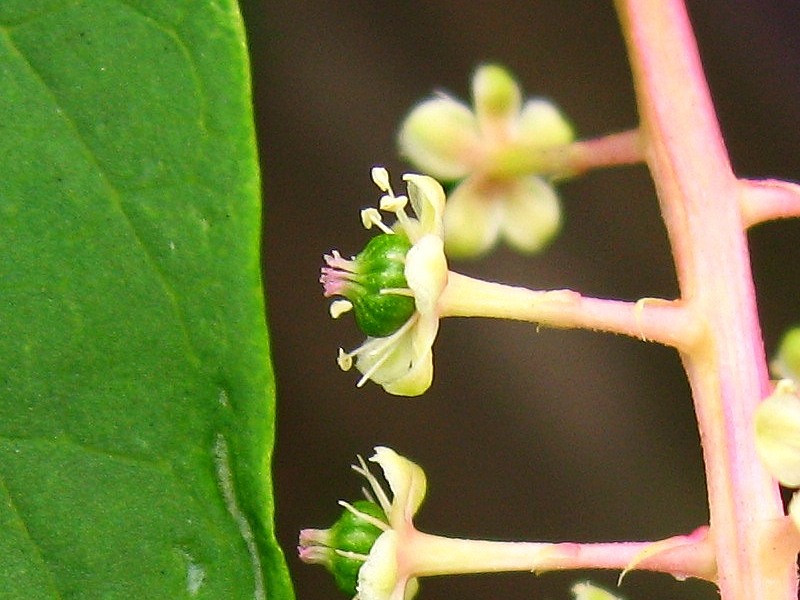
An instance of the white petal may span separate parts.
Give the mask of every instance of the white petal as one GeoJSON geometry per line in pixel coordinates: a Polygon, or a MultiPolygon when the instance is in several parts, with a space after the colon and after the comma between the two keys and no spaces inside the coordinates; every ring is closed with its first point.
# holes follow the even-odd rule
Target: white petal
{"type": "Polygon", "coordinates": [[[502,217],[502,208],[495,199],[487,194],[486,186],[491,184],[483,183],[479,178],[470,177],[456,187],[446,203],[444,218],[444,234],[446,254],[453,257],[475,257],[489,250],[497,241],[502,217]]]}
{"type": "Polygon", "coordinates": [[[411,174],[405,174],[402,179],[407,182],[408,192],[412,206],[420,224],[420,231],[411,237],[413,241],[426,234],[442,235],[443,227],[442,222],[446,199],[442,186],[434,179],[425,175],[411,174]]]}
{"type": "Polygon", "coordinates": [[[407,323],[408,328],[385,338],[369,338],[357,351],[355,366],[360,372],[379,385],[384,385],[401,377],[411,369],[413,360],[413,333],[414,323],[407,323]]]}
{"type": "Polygon", "coordinates": [[[433,356],[432,347],[438,332],[439,322],[438,314],[434,313],[426,316],[420,315],[418,320],[412,332],[411,367],[402,375],[383,385],[384,389],[389,393],[400,396],[417,396],[422,394],[430,387],[433,377],[433,356]]]}
{"type": "Polygon", "coordinates": [[[359,570],[358,575],[357,591],[359,600],[390,600],[395,597],[395,590],[399,583],[398,578],[397,547],[397,535],[395,531],[390,530],[381,534],[375,542],[366,561],[359,570]]]}
{"type": "Polygon", "coordinates": [[[477,122],[474,115],[467,106],[447,96],[439,96],[423,102],[416,106],[402,123],[398,137],[400,153],[421,170],[437,178],[445,180],[453,180],[463,178],[472,167],[473,157],[479,145],[479,138],[477,122]]]}
{"type": "Polygon", "coordinates": [[[545,99],[537,98],[526,102],[522,111],[519,122],[519,134],[521,142],[531,148],[542,148],[555,147],[571,143],[574,139],[574,132],[572,127],[553,103],[545,99]]]}
{"type": "Polygon", "coordinates": [[[417,311],[424,315],[435,313],[439,298],[447,282],[448,268],[442,239],[436,235],[428,234],[421,238],[407,253],[404,274],[409,288],[413,290],[417,311]]]}
{"type": "Polygon", "coordinates": [[[413,397],[421,395],[429,389],[433,380],[433,366],[432,349],[426,352],[421,356],[417,356],[411,368],[404,375],[384,384],[383,387],[386,392],[396,396],[413,397]]]}
{"type": "Polygon", "coordinates": [[[520,88],[510,73],[500,66],[488,64],[480,66],[475,72],[472,82],[472,91],[476,114],[481,133],[485,137],[505,136],[514,125],[519,115],[522,95],[520,88]]]}
{"type": "Polygon", "coordinates": [[[391,512],[388,516],[390,526],[396,530],[400,530],[410,524],[413,517],[424,499],[426,491],[426,477],[424,471],[416,464],[387,447],[376,447],[374,456],[369,459],[379,464],[390,487],[393,495],[391,512]]]}
{"type": "Polygon", "coordinates": [[[522,252],[533,253],[542,249],[559,231],[561,222],[561,212],[559,200],[552,186],[539,177],[527,177],[510,182],[508,194],[503,203],[504,211],[502,223],[502,235],[509,245],[522,252]]]}

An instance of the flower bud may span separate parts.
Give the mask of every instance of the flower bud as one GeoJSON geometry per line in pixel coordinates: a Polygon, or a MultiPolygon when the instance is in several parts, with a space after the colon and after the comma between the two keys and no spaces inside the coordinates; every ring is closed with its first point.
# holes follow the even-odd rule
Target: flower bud
{"type": "Polygon", "coordinates": [[[779,377],[792,379],[798,384],[800,384],[800,327],[795,327],[784,334],[779,346],[778,353],[771,366],[773,372],[779,377]]]}
{"type": "Polygon", "coordinates": [[[353,306],[356,321],[362,332],[371,337],[385,337],[397,331],[415,312],[415,301],[408,288],[404,272],[406,255],[412,246],[408,238],[401,234],[381,234],[372,238],[363,251],[351,260],[345,260],[336,254],[324,257],[328,266],[323,268],[321,280],[324,286],[326,296],[339,295],[347,299],[353,306]]]}
{"type": "Polygon", "coordinates": [[[755,417],[756,448],[762,461],[769,472],[782,484],[789,487],[800,487],[800,402],[795,385],[789,380],[782,380],[777,385],[775,391],[759,405],[755,417]]]}
{"type": "Polygon", "coordinates": [[[330,529],[324,530],[307,529],[300,532],[299,555],[304,562],[312,564],[322,564],[334,577],[337,587],[343,592],[351,595],[356,593],[358,573],[376,540],[384,532],[378,526],[364,519],[362,515],[367,515],[383,522],[386,518],[380,506],[367,500],[359,500],[352,505],[352,509],[346,508],[340,517],[330,529]]]}

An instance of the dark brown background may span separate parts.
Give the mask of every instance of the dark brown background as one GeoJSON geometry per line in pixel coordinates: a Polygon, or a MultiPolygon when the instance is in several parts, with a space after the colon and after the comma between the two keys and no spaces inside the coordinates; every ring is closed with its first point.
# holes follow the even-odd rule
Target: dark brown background
{"type": "MultiPolygon", "coordinates": [[[[243,0],[252,53],[266,204],[264,261],[279,403],[275,464],[277,527],[301,600],[342,598],[323,570],[299,564],[294,549],[299,528],[330,525],[338,511],[336,500],[358,498],[361,481],[347,468],[356,453],[369,454],[375,444],[389,445],[419,462],[429,475],[429,494],[417,521],[424,530],[451,535],[509,539],[590,541],[658,538],[688,531],[707,520],[703,472],[690,398],[678,359],[673,351],[623,338],[576,331],[538,331],[527,324],[455,319],[444,321],[435,348],[435,382],[428,395],[414,399],[391,398],[375,385],[356,390],[354,373],[340,373],[334,359],[338,345],[351,348],[362,340],[351,320],[331,321],[317,281],[322,254],[335,247],[347,255],[359,251],[368,238],[359,223],[358,210],[378,199],[368,171],[373,164],[386,164],[397,180],[406,168],[394,152],[394,130],[412,104],[439,87],[467,99],[471,70],[483,60],[501,61],[516,73],[527,94],[553,97],[585,137],[626,128],[637,123],[628,66],[611,2],[548,0],[495,2],[343,0],[243,0]]],[[[689,4],[734,166],[742,176],[800,177],[800,11],[796,0],[694,0],[689,4]]],[[[541,289],[569,287],[588,294],[634,300],[643,296],[675,297],[676,289],[671,260],[649,178],[643,167],[594,173],[561,186],[566,222],[562,235],[545,255],[526,259],[501,250],[483,262],[451,264],[456,270],[541,289]]],[[[800,318],[800,222],[763,225],[752,232],[754,266],[767,346],[773,348],[781,331],[800,318]]],[[[568,598],[568,585],[586,574],[520,574],[424,580],[421,595],[426,600],[568,598]]],[[[632,573],[621,588],[629,599],[716,598],[713,587],[698,583],[679,584],[667,576],[632,573]]],[[[595,579],[612,583],[617,575],[595,575],[595,579]]]]}

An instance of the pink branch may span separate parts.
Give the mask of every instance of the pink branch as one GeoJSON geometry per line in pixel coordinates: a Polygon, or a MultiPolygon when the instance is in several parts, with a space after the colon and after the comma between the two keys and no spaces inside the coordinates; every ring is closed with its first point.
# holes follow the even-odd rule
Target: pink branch
{"type": "Polygon", "coordinates": [[[779,180],[740,180],[741,190],[741,205],[742,219],[746,228],[766,221],[785,218],[800,217],[800,184],[779,180]]]}

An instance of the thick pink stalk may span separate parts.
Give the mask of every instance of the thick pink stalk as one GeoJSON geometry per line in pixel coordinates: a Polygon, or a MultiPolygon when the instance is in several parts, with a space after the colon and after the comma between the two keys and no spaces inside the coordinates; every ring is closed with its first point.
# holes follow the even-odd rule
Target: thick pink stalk
{"type": "Polygon", "coordinates": [[[777,486],[761,465],[755,452],[752,419],[755,406],[769,393],[769,381],[757,313],[744,222],[740,207],[741,187],[731,169],[707,87],[686,10],[681,0],[617,0],[616,4],[629,47],[640,114],[644,153],[655,181],[676,264],[682,302],[706,328],[695,345],[680,353],[692,388],[706,467],[711,529],[716,548],[720,592],[723,600],[797,600],[797,585],[793,554],[772,551],[768,544],[770,524],[784,515],[777,486]]]}

